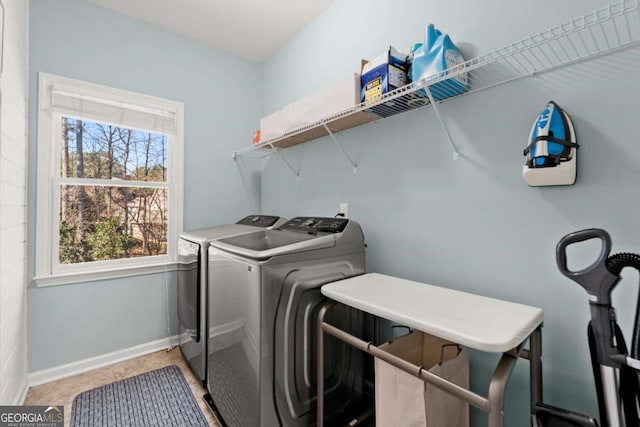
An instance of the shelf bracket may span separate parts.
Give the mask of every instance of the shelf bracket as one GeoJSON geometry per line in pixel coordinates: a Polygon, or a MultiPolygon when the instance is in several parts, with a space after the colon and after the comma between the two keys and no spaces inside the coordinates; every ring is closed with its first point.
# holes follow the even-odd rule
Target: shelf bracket
{"type": "Polygon", "coordinates": [[[448,139],[450,144],[454,150],[453,155],[453,160],[459,160],[459,152],[451,135],[439,112],[439,108],[428,86],[425,85],[424,88],[425,91],[436,116],[448,139]]]}
{"type": "Polygon", "coordinates": [[[278,155],[278,156],[289,168],[295,175],[297,177],[299,177],[299,171],[296,170],[286,159],[272,143],[268,143],[269,147],[273,150],[274,153],[278,155]]]}
{"type": "Polygon", "coordinates": [[[356,174],[357,172],[357,163],[355,163],[345,150],[339,143],[335,137],[333,133],[326,124],[327,123],[323,123],[323,126],[330,137],[336,145],[342,152],[347,159],[353,167],[353,173],[356,174]]]}

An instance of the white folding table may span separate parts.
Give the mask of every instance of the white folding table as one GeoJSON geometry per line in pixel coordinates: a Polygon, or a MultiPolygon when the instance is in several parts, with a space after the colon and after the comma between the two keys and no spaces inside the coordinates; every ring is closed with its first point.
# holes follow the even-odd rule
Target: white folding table
{"type": "Polygon", "coordinates": [[[541,330],[544,312],[538,308],[375,273],[370,273],[324,285],[320,291],[330,299],[323,305],[318,314],[317,383],[317,426],[324,426],[324,352],[323,345],[324,333],[331,335],[362,351],[366,352],[447,392],[486,412],[488,427],[500,427],[502,423],[502,411],[504,391],[516,361],[520,357],[530,360],[531,405],[542,400],[541,330]],[[336,302],[355,308],[362,311],[459,344],[477,350],[502,354],[490,381],[486,397],[459,386],[422,368],[381,350],[372,343],[364,341],[324,321],[325,315],[336,302]],[[524,349],[524,343],[529,338],[529,349],[524,349]]]}

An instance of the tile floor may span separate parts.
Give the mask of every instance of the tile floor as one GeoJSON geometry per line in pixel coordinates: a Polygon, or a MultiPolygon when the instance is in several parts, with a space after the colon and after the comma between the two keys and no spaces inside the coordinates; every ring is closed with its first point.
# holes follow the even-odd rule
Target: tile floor
{"type": "Polygon", "coordinates": [[[74,398],[80,393],[87,390],[156,369],[171,365],[177,365],[182,371],[206,419],[212,427],[220,427],[202,398],[206,391],[196,379],[182,358],[179,348],[174,348],[169,351],[164,350],[80,374],[36,386],[29,389],[24,405],[64,405],[65,427],[69,426],[72,403],[74,398]]]}

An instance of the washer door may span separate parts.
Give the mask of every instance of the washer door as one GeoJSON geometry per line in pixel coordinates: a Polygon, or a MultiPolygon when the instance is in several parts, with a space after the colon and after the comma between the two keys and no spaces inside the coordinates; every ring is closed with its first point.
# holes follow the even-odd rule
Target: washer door
{"type": "MultiPolygon", "coordinates": [[[[275,372],[274,376],[277,410],[283,425],[308,425],[316,418],[317,332],[317,318],[320,307],[326,299],[320,292],[320,288],[323,284],[353,276],[353,269],[346,261],[320,266],[308,267],[292,272],[286,279],[283,292],[279,301],[276,316],[274,355],[275,372]]],[[[327,415],[344,410],[350,403],[354,387],[358,387],[358,378],[362,379],[362,354],[341,341],[333,339],[327,335],[325,339],[325,398],[327,415]]],[[[328,322],[348,331],[359,330],[362,325],[361,314],[344,306],[340,305],[329,311],[328,322]]]]}

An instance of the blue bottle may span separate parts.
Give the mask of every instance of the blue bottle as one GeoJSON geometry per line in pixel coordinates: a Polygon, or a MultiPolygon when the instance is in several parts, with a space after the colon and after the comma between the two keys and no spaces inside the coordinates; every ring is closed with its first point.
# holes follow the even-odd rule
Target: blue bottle
{"type": "MultiPolygon", "coordinates": [[[[448,35],[445,35],[435,28],[433,24],[429,24],[426,28],[425,37],[425,42],[420,46],[414,45],[411,67],[409,73],[412,82],[416,82],[424,78],[428,84],[430,80],[435,80],[440,73],[455,66],[464,62],[464,60],[460,52],[448,35]]],[[[468,83],[466,73],[462,73],[440,82],[428,86],[435,100],[440,100],[460,94],[468,89],[468,83]]],[[[426,92],[422,89],[416,92],[422,96],[426,96],[426,92]]]]}

